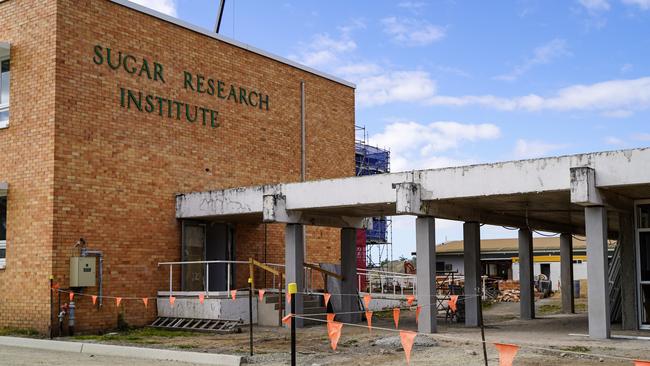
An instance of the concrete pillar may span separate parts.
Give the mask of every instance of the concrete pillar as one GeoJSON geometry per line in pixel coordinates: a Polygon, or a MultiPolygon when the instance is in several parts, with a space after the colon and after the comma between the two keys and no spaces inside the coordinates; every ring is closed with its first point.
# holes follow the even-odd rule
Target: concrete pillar
{"type": "Polygon", "coordinates": [[[533,244],[532,233],[530,229],[519,229],[518,236],[519,266],[520,280],[520,318],[526,320],[535,319],[535,314],[534,292],[533,271],[533,244]]]}
{"type": "Polygon", "coordinates": [[[589,337],[597,339],[605,339],[610,338],[610,308],[608,274],[607,241],[607,213],[605,208],[601,206],[592,206],[590,207],[585,207],[585,220],[586,230],[587,252],[588,290],[588,311],[589,337]]]}
{"type": "Polygon", "coordinates": [[[418,321],[418,332],[427,333],[437,333],[437,311],[436,288],[435,278],[436,274],[435,230],[435,219],[431,217],[417,217],[416,222],[417,284],[417,299],[418,305],[422,305],[418,321]]]}
{"type": "Polygon", "coordinates": [[[637,310],[637,276],[636,267],[635,236],[634,217],[632,212],[628,213],[619,213],[619,236],[618,243],[621,247],[620,249],[621,271],[620,275],[622,322],[622,328],[625,330],[638,330],[639,324],[637,310]]]}
{"type": "Polygon", "coordinates": [[[575,312],[574,303],[573,270],[573,257],[572,238],[572,234],[568,233],[562,233],[560,236],[560,254],[561,276],[561,286],[562,308],[562,312],[568,314],[575,312]]]}
{"type": "MultiPolygon", "coordinates": [[[[302,224],[287,224],[285,228],[285,260],[286,280],[287,284],[292,282],[296,283],[299,292],[304,292],[304,228],[302,224]]],[[[302,294],[296,294],[295,307],[296,314],[304,314],[303,298],[302,294]]],[[[303,319],[296,319],[296,327],[303,327],[303,319]]],[[[287,304],[285,313],[289,313],[290,306],[287,304]]]]}
{"type": "Polygon", "coordinates": [[[477,290],[481,285],[481,280],[482,270],[480,260],[480,224],[477,222],[466,222],[463,226],[464,256],[464,265],[465,287],[464,292],[467,297],[465,299],[465,325],[471,327],[475,327],[480,325],[480,304],[477,297],[479,293],[477,290]]]}
{"type": "MultiPolygon", "coordinates": [[[[356,254],[356,229],[350,228],[343,228],[341,231],[341,273],[344,278],[341,282],[341,313],[359,311],[358,286],[356,254]]],[[[343,322],[359,322],[361,318],[359,314],[342,314],[337,316],[343,322]]]]}

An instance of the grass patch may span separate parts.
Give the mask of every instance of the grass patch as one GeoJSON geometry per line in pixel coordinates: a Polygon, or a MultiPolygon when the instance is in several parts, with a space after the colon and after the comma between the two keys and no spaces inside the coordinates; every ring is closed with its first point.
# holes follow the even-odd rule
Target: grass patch
{"type": "Polygon", "coordinates": [[[110,333],[102,335],[83,335],[73,336],[74,339],[79,340],[89,340],[101,342],[107,341],[118,342],[126,342],[148,344],[161,343],[150,338],[166,338],[189,337],[201,335],[202,333],[183,331],[177,331],[147,327],[147,328],[132,329],[114,333],[110,333]]]}
{"type": "Polygon", "coordinates": [[[578,312],[585,312],[587,311],[587,307],[586,303],[576,303],[575,306],[575,311],[578,312]]]}
{"type": "Polygon", "coordinates": [[[22,328],[6,327],[4,328],[0,328],[0,336],[9,336],[32,337],[39,337],[40,335],[37,330],[26,328],[28,329],[22,328]]]}
{"type": "Polygon", "coordinates": [[[546,315],[559,313],[561,310],[561,306],[557,304],[543,304],[545,305],[541,305],[538,309],[538,313],[541,315],[546,315]]]}
{"type": "Polygon", "coordinates": [[[197,347],[193,345],[184,344],[182,345],[178,345],[177,348],[184,349],[193,349],[197,348],[197,347]]]}
{"type": "Polygon", "coordinates": [[[561,350],[566,351],[572,352],[587,353],[591,352],[591,350],[589,347],[581,346],[572,346],[568,347],[560,348],[561,350]]]}

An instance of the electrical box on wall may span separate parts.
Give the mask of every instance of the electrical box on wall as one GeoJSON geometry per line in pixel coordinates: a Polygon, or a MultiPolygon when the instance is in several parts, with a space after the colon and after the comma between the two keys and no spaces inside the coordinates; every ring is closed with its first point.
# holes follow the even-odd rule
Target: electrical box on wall
{"type": "Polygon", "coordinates": [[[96,257],[71,257],[70,262],[70,287],[91,287],[95,286],[96,272],[96,257]]]}

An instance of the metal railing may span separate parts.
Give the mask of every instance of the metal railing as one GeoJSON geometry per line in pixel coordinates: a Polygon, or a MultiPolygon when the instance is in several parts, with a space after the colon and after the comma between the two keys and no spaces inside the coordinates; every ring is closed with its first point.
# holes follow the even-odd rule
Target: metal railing
{"type": "Polygon", "coordinates": [[[360,292],[366,292],[371,294],[376,293],[380,294],[405,295],[417,295],[417,284],[416,275],[410,274],[376,270],[357,269],[358,287],[360,292]]]}

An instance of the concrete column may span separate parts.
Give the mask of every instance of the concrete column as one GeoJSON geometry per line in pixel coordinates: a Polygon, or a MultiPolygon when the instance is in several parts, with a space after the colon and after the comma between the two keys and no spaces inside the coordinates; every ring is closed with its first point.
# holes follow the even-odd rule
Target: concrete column
{"type": "Polygon", "coordinates": [[[585,220],[586,230],[587,252],[588,290],[588,311],[589,337],[597,339],[605,339],[610,338],[610,308],[608,274],[607,241],[607,213],[605,208],[601,206],[592,206],[590,207],[585,207],[585,220]]]}
{"type": "Polygon", "coordinates": [[[617,244],[621,246],[620,251],[621,268],[620,272],[622,323],[623,330],[638,330],[639,324],[637,310],[637,275],[636,268],[635,235],[634,219],[632,211],[629,213],[619,213],[619,239],[617,244]]]}
{"type": "Polygon", "coordinates": [[[562,308],[562,312],[569,314],[575,312],[574,303],[573,271],[573,259],[572,236],[570,233],[562,233],[560,236],[560,254],[561,276],[561,286],[562,308]]]}
{"type": "Polygon", "coordinates": [[[431,217],[417,217],[416,222],[417,284],[417,297],[418,305],[422,305],[418,321],[418,331],[424,333],[437,333],[437,311],[436,288],[435,278],[436,274],[435,230],[435,219],[431,217]]]}
{"type": "Polygon", "coordinates": [[[526,320],[535,319],[535,314],[534,292],[533,271],[533,244],[532,233],[530,229],[519,229],[518,236],[519,266],[520,278],[520,318],[526,320]]]}
{"type": "MultiPolygon", "coordinates": [[[[299,292],[304,292],[304,286],[304,227],[300,224],[287,224],[285,228],[285,262],[286,278],[287,284],[295,281],[299,292]]],[[[303,298],[302,294],[296,294],[295,307],[296,314],[304,314],[303,298]]],[[[296,327],[303,327],[303,319],[296,319],[296,327]]],[[[286,309],[287,314],[291,311],[288,303],[286,309]]]]}
{"type": "MultiPolygon", "coordinates": [[[[340,312],[352,312],[359,311],[358,286],[356,255],[356,229],[350,228],[343,228],[341,231],[341,273],[344,278],[341,282],[341,307],[340,312]]],[[[337,316],[344,322],[359,322],[361,318],[359,314],[342,314],[337,316]]]]}
{"type": "Polygon", "coordinates": [[[465,287],[464,292],[467,296],[465,299],[465,326],[475,327],[480,325],[480,304],[477,297],[479,293],[477,290],[481,285],[481,280],[482,270],[480,260],[480,224],[477,222],[466,222],[463,226],[464,256],[464,265],[465,287]]]}

